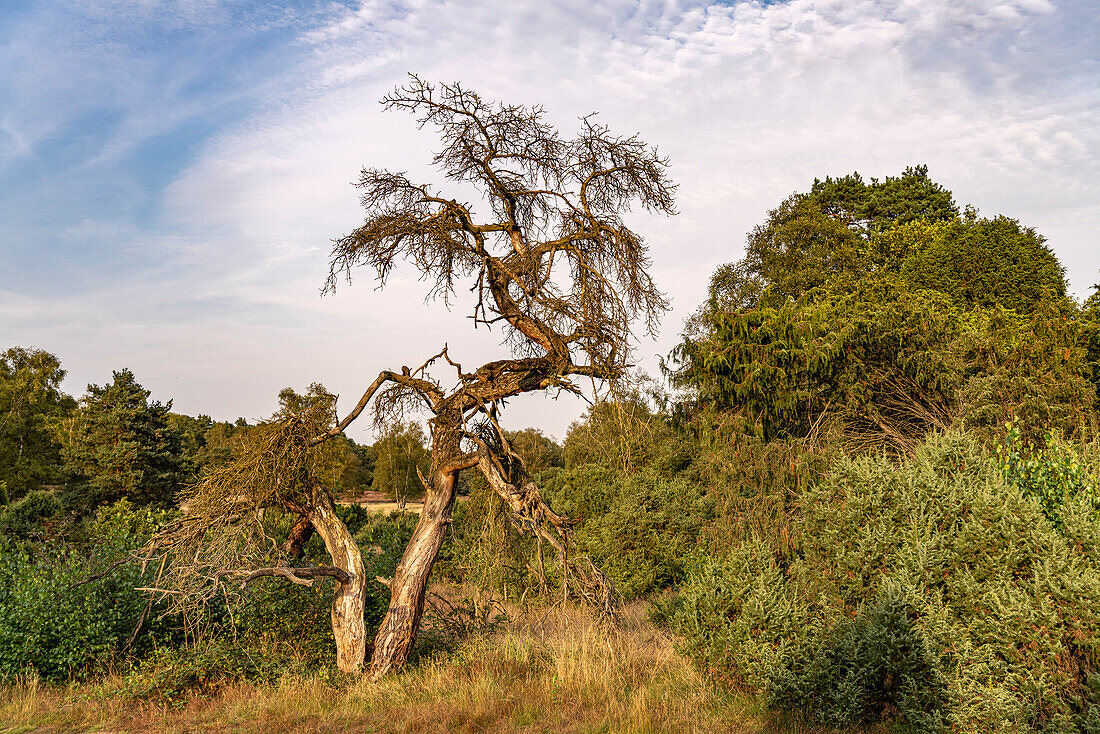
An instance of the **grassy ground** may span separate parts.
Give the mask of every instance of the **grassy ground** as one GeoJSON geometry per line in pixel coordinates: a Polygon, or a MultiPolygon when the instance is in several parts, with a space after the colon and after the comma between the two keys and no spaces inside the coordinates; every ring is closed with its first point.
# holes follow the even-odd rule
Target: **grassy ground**
{"type": "Polygon", "coordinates": [[[112,682],[56,688],[29,681],[0,688],[0,732],[192,732],[196,731],[285,732],[800,732],[808,729],[771,722],[754,715],[746,701],[718,691],[676,652],[671,641],[634,607],[618,629],[606,630],[581,611],[572,609],[527,616],[499,629],[472,637],[449,650],[424,657],[402,674],[375,683],[360,679],[337,686],[316,678],[288,677],[273,687],[231,682],[210,696],[172,705],[111,695],[112,682]]]}

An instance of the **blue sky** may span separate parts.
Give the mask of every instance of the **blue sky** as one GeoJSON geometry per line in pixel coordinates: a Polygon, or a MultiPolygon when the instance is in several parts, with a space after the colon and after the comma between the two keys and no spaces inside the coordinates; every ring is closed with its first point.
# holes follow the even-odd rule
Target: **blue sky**
{"type": "MultiPolygon", "coordinates": [[[[422,301],[420,283],[401,271],[385,292],[366,280],[321,299],[329,243],[361,219],[351,182],[362,165],[396,168],[429,180],[433,139],[400,113],[383,113],[376,101],[411,70],[429,79],[456,80],[500,100],[543,105],[566,132],[593,109],[616,130],[639,133],[670,156],[681,188],[679,217],[633,219],[653,247],[654,275],[675,304],[658,339],[640,343],[641,364],[649,369],[675,343],[683,318],[698,306],[713,267],[741,256],[745,233],[785,196],[822,176],[851,172],[882,177],[921,162],[963,202],[1017,218],[1042,232],[1066,265],[1072,292],[1082,297],[1100,277],[1100,163],[1100,14],[1094,1],[1004,0],[795,0],[779,3],[673,0],[486,3],[469,0],[390,0],[287,2],[112,0],[20,2],[0,2],[0,343],[42,347],[61,357],[74,395],[125,365],[162,401],[173,397],[177,410],[227,418],[267,416],[281,387],[319,380],[351,401],[382,367],[418,363],[446,341],[470,363],[499,354],[494,338],[470,331],[461,303],[451,314],[422,301]]],[[[559,437],[584,405],[531,398],[511,406],[512,425],[540,424],[559,437]]]]}

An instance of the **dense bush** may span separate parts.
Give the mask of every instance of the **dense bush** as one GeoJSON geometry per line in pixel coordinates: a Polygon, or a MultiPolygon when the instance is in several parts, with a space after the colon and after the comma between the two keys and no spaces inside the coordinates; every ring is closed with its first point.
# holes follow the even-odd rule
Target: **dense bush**
{"type": "MultiPolygon", "coordinates": [[[[552,510],[573,519],[578,550],[609,575],[622,595],[629,599],[668,587],[682,578],[685,558],[696,546],[708,521],[714,518],[713,502],[684,477],[676,478],[651,468],[630,472],[596,464],[587,464],[566,470],[554,469],[540,473],[539,485],[552,510]]],[[[456,505],[453,520],[453,535],[443,550],[437,573],[458,582],[485,586],[517,597],[539,586],[537,548],[529,534],[518,535],[509,518],[509,509],[482,481],[474,480],[469,499],[456,505]]],[[[556,554],[549,546],[544,546],[544,566],[551,585],[560,579],[556,554]]]]}
{"type": "Polygon", "coordinates": [[[1100,524],[1090,502],[1069,496],[1061,508],[1061,530],[1049,520],[1035,497],[1004,480],[994,461],[984,456],[969,436],[952,434],[933,438],[900,468],[882,459],[842,460],[828,477],[804,491],[792,529],[792,551],[784,552],[769,536],[747,536],[725,556],[697,556],[669,618],[684,636],[686,649],[718,677],[760,690],[774,706],[794,706],[823,722],[835,724],[892,715],[916,729],[975,731],[1078,731],[1096,716],[1100,695],[1094,686],[1100,666],[1100,524]]]}
{"type": "Polygon", "coordinates": [[[693,460],[681,475],[697,486],[706,488],[706,496],[714,501],[715,519],[702,527],[709,548],[721,552],[748,536],[768,536],[777,548],[789,548],[791,516],[803,491],[826,472],[832,462],[842,455],[836,442],[827,435],[816,440],[782,439],[767,441],[746,431],[745,420],[739,415],[713,410],[700,410],[684,420],[682,426],[692,450],[693,460]]]}
{"type": "Polygon", "coordinates": [[[876,719],[886,713],[899,712],[908,726],[921,731],[936,731],[945,728],[942,708],[946,682],[925,636],[917,625],[918,612],[904,599],[885,596],[869,608],[864,608],[851,620],[841,620],[822,634],[813,637],[789,660],[789,667],[773,677],[772,701],[774,705],[811,709],[815,718],[831,726],[842,727],[876,719]]]}
{"type": "Polygon", "coordinates": [[[715,516],[713,501],[702,494],[701,488],[680,477],[672,477],[652,469],[626,473],[596,465],[585,465],[557,474],[545,483],[544,489],[554,509],[575,519],[578,548],[612,578],[620,592],[627,598],[637,597],[669,586],[682,578],[685,559],[696,546],[704,525],[715,516]]]}
{"type": "MultiPolygon", "coordinates": [[[[102,667],[128,644],[147,601],[135,588],[143,585],[140,569],[133,564],[123,565],[110,574],[89,583],[79,583],[100,572],[142,544],[165,515],[161,510],[135,509],[125,500],[99,510],[93,522],[84,530],[88,540],[79,547],[58,539],[33,544],[0,538],[0,676],[14,676],[29,670],[46,679],[84,678],[102,667]]],[[[134,640],[139,648],[147,642],[147,638],[134,640]]]]}
{"type": "MultiPolygon", "coordinates": [[[[33,542],[0,536],[0,676],[15,676],[30,671],[47,680],[83,679],[110,665],[117,669],[138,661],[125,686],[129,694],[175,697],[186,691],[205,691],[232,679],[268,680],[291,668],[323,668],[333,661],[335,648],[329,619],[333,581],[322,580],[307,588],[275,579],[261,579],[240,590],[230,605],[216,599],[199,617],[159,619],[156,606],[146,617],[138,635],[131,640],[148,598],[136,588],[150,583],[137,564],[112,565],[146,542],[157,526],[169,517],[165,511],[135,508],[125,500],[99,509],[93,521],[33,542]],[[103,577],[81,583],[109,569],[103,577]]],[[[362,548],[369,576],[391,577],[415,525],[415,516],[401,513],[381,517],[356,506],[341,506],[339,512],[362,548]]],[[[388,602],[388,591],[379,584],[368,589],[367,629],[379,624],[388,602]]],[[[327,563],[321,538],[315,536],[307,546],[302,563],[327,563]]],[[[42,513],[16,509],[29,537],[40,538],[32,521],[42,513]]],[[[33,492],[16,504],[36,507],[44,501],[33,492]]],[[[275,524],[287,525],[291,517],[273,518],[275,524]]]]}
{"type": "Polygon", "coordinates": [[[32,490],[15,502],[0,509],[0,536],[27,539],[44,532],[43,522],[57,515],[61,510],[61,503],[52,492],[44,490],[32,490]]]}

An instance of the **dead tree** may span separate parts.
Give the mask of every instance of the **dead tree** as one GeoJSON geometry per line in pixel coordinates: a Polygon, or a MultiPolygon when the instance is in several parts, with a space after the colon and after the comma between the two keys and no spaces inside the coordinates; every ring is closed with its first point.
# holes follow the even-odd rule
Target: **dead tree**
{"type": "Polygon", "coordinates": [[[409,657],[423,613],[428,579],[450,520],[460,471],[477,469],[511,509],[517,527],[534,535],[553,549],[562,563],[564,590],[609,611],[618,600],[610,581],[586,559],[571,556],[571,524],[548,507],[497,424],[497,411],[506,399],[526,392],[552,390],[580,393],[577,378],[598,383],[616,380],[626,371],[635,320],[651,332],[668,303],[649,277],[647,248],[641,237],[624,225],[620,215],[635,201],[650,211],[673,214],[675,186],[666,176],[668,161],[636,137],[615,136],[592,115],[582,118],[578,136],[567,140],[545,122],[543,109],[491,103],[457,84],[434,86],[414,76],[382,101],[387,108],[408,110],[439,133],[443,147],[433,160],[449,180],[471,185],[483,195],[478,209],[398,173],[365,168],[358,183],[367,214],[366,223],[334,242],[327,291],[361,265],[372,269],[383,284],[397,261],[411,262],[430,285],[428,295],[449,302],[459,284],[472,287],[474,326],[500,327],[510,355],[467,371],[444,348],[418,368],[382,371],[343,421],[327,415],[286,416],[270,425],[233,463],[208,475],[189,495],[190,512],[156,536],[145,557],[161,564],[154,590],[182,602],[225,592],[227,580],[277,576],[302,584],[324,576],[336,579],[332,616],[340,670],[357,671],[366,661],[367,647],[363,617],[367,581],[358,548],[334,510],[333,497],[315,478],[318,445],[342,432],[371,404],[377,422],[391,421],[413,407],[430,412],[431,466],[421,479],[427,494],[417,527],[388,585],[392,599],[373,646],[369,669],[375,678],[402,667],[409,657]],[[330,567],[296,568],[290,562],[313,530],[322,536],[334,564],[330,567]],[[296,513],[299,519],[283,543],[267,536],[261,513],[268,506],[296,513]],[[254,568],[260,558],[269,560],[269,568],[254,568]]]}
{"type": "Polygon", "coordinates": [[[370,672],[376,677],[401,667],[408,658],[422,615],[427,581],[450,519],[459,472],[476,468],[532,533],[558,550],[568,564],[569,524],[547,507],[534,483],[515,476],[513,457],[499,455],[506,442],[491,442],[471,428],[479,420],[495,426],[495,411],[502,401],[522,393],[547,390],[580,391],[574,380],[613,381],[625,371],[632,340],[632,324],[640,319],[651,332],[668,304],[647,273],[650,263],[644,239],[626,226],[620,216],[635,202],[650,211],[673,215],[675,186],[667,177],[668,161],[636,136],[615,136],[592,115],[582,118],[578,136],[567,140],[545,121],[544,109],[492,103],[457,84],[432,85],[414,76],[382,100],[385,107],[415,113],[421,127],[435,128],[443,145],[433,161],[450,181],[472,185],[484,198],[474,206],[390,170],[364,169],[358,182],[367,216],[363,225],[334,242],[328,289],[361,265],[371,269],[383,284],[397,261],[409,261],[429,284],[429,296],[449,301],[458,285],[472,286],[474,326],[500,327],[512,355],[466,371],[444,349],[418,369],[380,373],[351,414],[332,430],[342,430],[374,399],[376,417],[416,404],[429,410],[432,459],[421,518],[390,584],[391,604],[374,643],[370,672]],[[454,375],[453,387],[432,374],[445,361],[454,375]]]}

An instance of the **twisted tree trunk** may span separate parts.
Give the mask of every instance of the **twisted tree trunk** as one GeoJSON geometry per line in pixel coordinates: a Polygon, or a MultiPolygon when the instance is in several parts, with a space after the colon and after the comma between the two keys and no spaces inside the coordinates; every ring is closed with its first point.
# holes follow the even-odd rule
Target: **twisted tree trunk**
{"type": "Polygon", "coordinates": [[[337,649],[337,666],[340,671],[354,673],[361,671],[366,657],[367,641],[364,616],[367,581],[363,559],[359,548],[343,521],[337,516],[335,506],[330,495],[322,489],[315,492],[314,505],[310,513],[310,521],[322,538],[335,566],[344,570],[349,575],[346,582],[337,581],[331,608],[331,621],[337,649]]]}
{"type": "Polygon", "coordinates": [[[376,679],[404,666],[415,642],[423,612],[429,575],[440,550],[451,516],[459,472],[476,463],[476,458],[464,458],[461,448],[461,414],[451,411],[438,413],[433,422],[432,467],[426,482],[426,496],[418,523],[389,585],[391,592],[390,606],[375,638],[370,668],[372,678],[376,679]]]}

